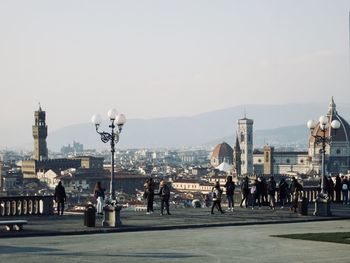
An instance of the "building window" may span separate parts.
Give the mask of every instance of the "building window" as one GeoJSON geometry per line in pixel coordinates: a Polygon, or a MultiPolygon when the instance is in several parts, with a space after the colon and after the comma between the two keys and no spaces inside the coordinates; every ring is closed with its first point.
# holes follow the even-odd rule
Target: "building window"
{"type": "Polygon", "coordinates": [[[269,162],[269,154],[267,151],[265,154],[265,162],[269,162]]]}
{"type": "Polygon", "coordinates": [[[301,158],[300,163],[304,163],[304,160],[302,159],[301,158]]]}
{"type": "Polygon", "coordinates": [[[287,158],[286,161],[289,165],[290,161],[289,158],[288,160],[287,158]]]}
{"type": "Polygon", "coordinates": [[[258,163],[261,163],[261,159],[258,159],[258,163]]]}
{"type": "Polygon", "coordinates": [[[340,148],[339,150],[338,148],[336,151],[337,154],[340,154],[341,152],[340,148]]]}
{"type": "Polygon", "coordinates": [[[244,135],[245,134],[241,133],[241,142],[244,142],[244,135]]]}

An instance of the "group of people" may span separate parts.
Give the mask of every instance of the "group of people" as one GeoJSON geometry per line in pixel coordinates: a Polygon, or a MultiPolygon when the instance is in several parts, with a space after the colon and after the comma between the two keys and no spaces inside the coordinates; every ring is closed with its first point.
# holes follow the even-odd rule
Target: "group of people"
{"type": "MultiPolygon", "coordinates": [[[[279,203],[282,209],[285,205],[290,194],[292,202],[291,210],[296,212],[299,199],[301,196],[302,186],[293,176],[290,186],[283,177],[279,183],[277,189],[277,183],[272,175],[267,181],[263,176],[258,178],[250,185],[247,175],[242,181],[240,186],[242,197],[240,204],[241,208],[244,204],[247,209],[249,204],[253,210],[257,205],[260,208],[263,204],[267,204],[271,209],[275,209],[276,203],[276,192],[278,193],[279,203]]],[[[144,192],[143,196],[147,203],[147,214],[152,214],[154,211],[153,207],[154,199],[156,195],[160,196],[160,206],[161,215],[164,215],[164,209],[169,216],[170,214],[169,204],[170,196],[170,188],[164,180],[160,181],[158,190],[155,189],[155,184],[152,178],[148,178],[144,185],[144,192]]],[[[325,183],[326,188],[329,197],[332,201],[345,204],[349,204],[349,198],[350,182],[346,177],[337,175],[334,182],[329,176],[325,183]]],[[[211,208],[211,214],[214,214],[215,207],[220,213],[224,213],[221,206],[221,202],[224,190],[220,187],[219,182],[216,182],[211,192],[212,205],[211,208]]],[[[232,176],[228,176],[224,185],[227,201],[227,211],[234,211],[234,194],[236,187],[235,183],[232,178],[232,176]]],[[[64,211],[64,207],[67,197],[65,189],[60,181],[55,189],[54,199],[57,203],[57,215],[63,215],[64,211]]],[[[94,189],[94,196],[96,200],[96,213],[102,215],[105,197],[105,188],[102,187],[101,182],[97,182],[94,189]]],[[[209,195],[207,195],[206,202],[206,206],[209,206],[209,195]]]]}
{"type": "Polygon", "coordinates": [[[281,208],[284,208],[289,194],[292,196],[292,209],[296,212],[296,207],[301,194],[302,186],[293,176],[292,181],[290,187],[284,178],[281,179],[277,189],[277,183],[272,175],[268,180],[262,177],[255,179],[251,187],[249,187],[249,181],[248,176],[244,178],[241,185],[242,199],[240,204],[241,208],[244,201],[246,207],[248,207],[249,201],[253,210],[256,205],[260,207],[264,204],[268,204],[271,209],[275,209],[276,203],[276,192],[278,192],[279,201],[281,208]]]}
{"type": "MultiPolygon", "coordinates": [[[[57,207],[56,206],[57,214],[57,215],[62,216],[64,212],[65,203],[67,199],[65,188],[62,184],[61,180],[55,188],[54,195],[54,199],[56,203],[57,207]]],[[[96,208],[97,214],[103,215],[103,210],[105,195],[105,189],[101,186],[101,182],[99,181],[98,181],[95,186],[94,191],[94,196],[96,200],[96,208]]]]}
{"type": "Polygon", "coordinates": [[[338,203],[349,204],[349,199],[350,181],[344,176],[337,175],[334,183],[331,177],[327,177],[327,179],[325,184],[327,192],[328,195],[331,201],[338,203]]]}
{"type": "MultiPolygon", "coordinates": [[[[244,202],[246,209],[249,205],[254,209],[258,204],[259,208],[264,204],[268,204],[271,209],[275,209],[276,203],[276,193],[278,190],[278,195],[281,208],[284,208],[289,194],[291,195],[292,201],[292,205],[290,209],[295,212],[297,211],[298,202],[301,196],[302,186],[293,176],[290,187],[284,178],[282,178],[277,189],[277,183],[272,175],[268,180],[262,177],[255,179],[253,183],[250,185],[248,176],[242,180],[241,189],[242,198],[239,206],[242,207],[244,202]]],[[[228,207],[227,211],[234,211],[234,198],[235,184],[232,179],[232,176],[228,176],[224,186],[226,193],[227,203],[228,207]]],[[[221,203],[223,191],[220,186],[219,182],[216,182],[211,194],[213,202],[211,209],[211,214],[214,214],[214,208],[217,208],[218,212],[224,213],[221,206],[221,203]]]]}
{"type": "Polygon", "coordinates": [[[154,211],[153,207],[154,199],[155,195],[159,195],[160,197],[161,202],[160,213],[162,216],[164,213],[164,208],[165,208],[168,215],[171,215],[169,207],[171,205],[169,204],[170,198],[170,189],[166,182],[163,180],[160,181],[158,191],[155,190],[155,184],[152,178],[148,178],[144,185],[144,192],[143,196],[147,201],[147,210],[146,214],[152,214],[154,211]]]}

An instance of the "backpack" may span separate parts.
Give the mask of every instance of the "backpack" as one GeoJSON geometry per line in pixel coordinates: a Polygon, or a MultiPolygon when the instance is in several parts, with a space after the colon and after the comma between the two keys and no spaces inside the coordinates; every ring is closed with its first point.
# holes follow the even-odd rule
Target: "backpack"
{"type": "Polygon", "coordinates": [[[162,196],[165,196],[170,195],[170,190],[168,186],[166,185],[164,185],[162,191],[162,196]]]}
{"type": "Polygon", "coordinates": [[[234,192],[235,188],[235,185],[233,183],[229,183],[231,184],[228,184],[227,188],[227,192],[232,192],[230,193],[234,192]]]}
{"type": "Polygon", "coordinates": [[[223,190],[219,189],[214,188],[212,194],[213,201],[221,200],[222,191],[223,190]]]}

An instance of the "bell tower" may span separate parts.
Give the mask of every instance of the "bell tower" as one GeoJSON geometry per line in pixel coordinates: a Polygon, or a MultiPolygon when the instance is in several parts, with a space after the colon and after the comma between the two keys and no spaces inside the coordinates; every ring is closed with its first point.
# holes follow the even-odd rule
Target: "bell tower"
{"type": "Polygon", "coordinates": [[[47,127],[46,123],[45,118],[46,113],[42,109],[39,102],[39,108],[35,113],[34,115],[35,119],[35,125],[32,126],[32,130],[34,139],[34,159],[38,161],[42,161],[43,160],[48,159],[48,153],[46,140],[47,136],[47,127]]]}
{"type": "Polygon", "coordinates": [[[238,139],[240,147],[241,153],[241,173],[242,175],[247,174],[253,174],[253,124],[253,120],[251,119],[247,119],[245,116],[243,119],[239,119],[238,122],[238,139]]]}
{"type": "Polygon", "coordinates": [[[234,147],[233,160],[234,169],[238,177],[239,176],[241,175],[241,151],[238,139],[238,134],[236,137],[236,142],[234,147]]]}

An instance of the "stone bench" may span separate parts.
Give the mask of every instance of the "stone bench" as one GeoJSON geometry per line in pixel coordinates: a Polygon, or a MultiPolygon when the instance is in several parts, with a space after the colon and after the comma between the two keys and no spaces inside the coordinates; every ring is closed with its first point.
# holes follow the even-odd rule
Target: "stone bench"
{"type": "Polygon", "coordinates": [[[5,221],[0,221],[0,225],[5,225],[7,231],[13,231],[11,230],[20,231],[23,229],[23,225],[28,223],[28,221],[26,220],[9,220],[5,221]]]}

